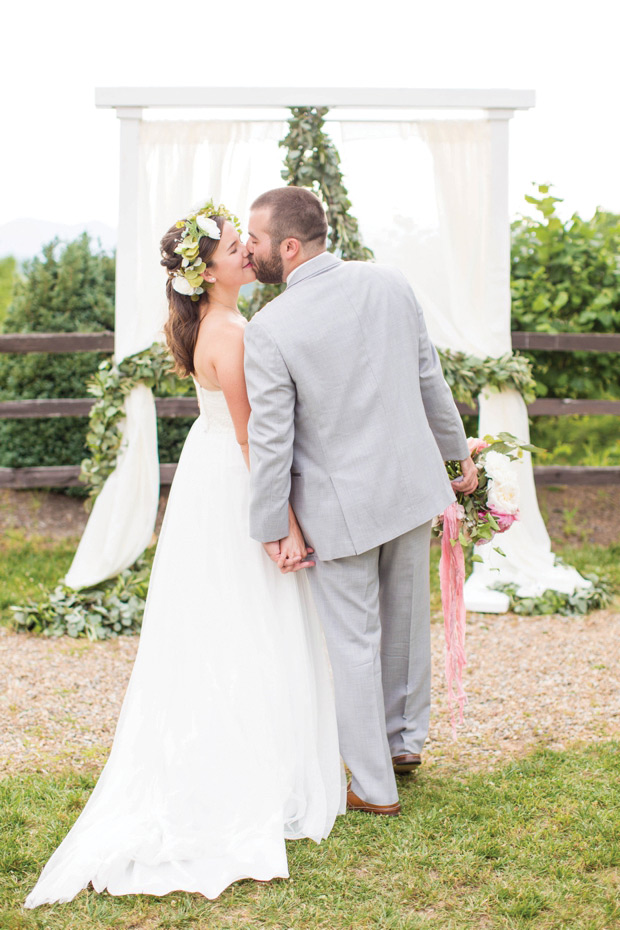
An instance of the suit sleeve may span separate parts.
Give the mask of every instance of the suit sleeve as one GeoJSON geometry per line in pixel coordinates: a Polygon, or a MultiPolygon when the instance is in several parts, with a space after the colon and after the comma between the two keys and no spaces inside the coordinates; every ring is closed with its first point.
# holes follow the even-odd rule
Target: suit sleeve
{"type": "Polygon", "coordinates": [[[288,504],[291,484],[290,474],[293,454],[294,418],[296,395],[295,385],[275,341],[265,328],[256,321],[246,326],[244,364],[248,396],[251,408],[248,430],[250,457],[250,536],[261,542],[277,541],[289,534],[288,504]]]}
{"type": "Polygon", "coordinates": [[[449,387],[444,378],[438,354],[428,335],[422,311],[415,297],[414,300],[418,315],[419,331],[419,378],[421,394],[427,419],[444,460],[463,460],[469,456],[467,441],[461,418],[449,387]]]}

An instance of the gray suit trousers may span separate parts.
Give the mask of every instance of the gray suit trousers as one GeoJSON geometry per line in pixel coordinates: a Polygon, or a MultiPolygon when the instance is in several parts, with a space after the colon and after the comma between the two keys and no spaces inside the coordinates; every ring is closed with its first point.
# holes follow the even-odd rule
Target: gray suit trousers
{"type": "Polygon", "coordinates": [[[391,759],[396,755],[421,751],[428,732],[430,712],[430,617],[429,556],[431,523],[428,522],[392,540],[358,555],[319,562],[308,573],[317,608],[322,621],[333,670],[341,754],[352,775],[351,789],[365,801],[376,804],[391,804],[398,800],[398,795],[391,759]]]}

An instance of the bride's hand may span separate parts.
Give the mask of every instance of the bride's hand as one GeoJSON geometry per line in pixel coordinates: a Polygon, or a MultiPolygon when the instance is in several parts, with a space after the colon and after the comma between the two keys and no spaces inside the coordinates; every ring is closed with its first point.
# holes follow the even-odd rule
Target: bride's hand
{"type": "Polygon", "coordinates": [[[295,517],[291,510],[289,521],[289,535],[280,541],[280,554],[277,563],[282,573],[286,573],[303,569],[309,567],[313,567],[315,563],[307,558],[314,550],[306,545],[303,535],[295,517]]]}

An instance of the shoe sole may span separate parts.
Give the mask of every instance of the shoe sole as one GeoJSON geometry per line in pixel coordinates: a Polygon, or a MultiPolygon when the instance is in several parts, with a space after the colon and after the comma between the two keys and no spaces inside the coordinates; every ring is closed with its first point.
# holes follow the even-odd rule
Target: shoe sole
{"type": "Polygon", "coordinates": [[[416,762],[418,763],[394,764],[393,766],[394,772],[399,775],[410,774],[414,771],[418,769],[422,762],[416,762]]]}
{"type": "Polygon", "coordinates": [[[354,806],[347,804],[347,811],[360,812],[372,814],[379,816],[392,816],[390,817],[400,816],[401,812],[400,808],[393,810],[377,810],[369,807],[361,806],[354,806]]]}

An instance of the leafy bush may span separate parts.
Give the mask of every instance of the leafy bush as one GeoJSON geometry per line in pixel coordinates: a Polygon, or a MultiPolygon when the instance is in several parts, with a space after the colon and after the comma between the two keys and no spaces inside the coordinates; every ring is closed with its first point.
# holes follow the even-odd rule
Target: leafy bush
{"type": "MultiPolygon", "coordinates": [[[[23,276],[17,279],[3,327],[3,332],[83,332],[113,329],[114,301],[114,259],[105,253],[92,251],[89,236],[85,233],[75,241],[63,245],[56,239],[43,248],[42,255],[25,264],[23,276]]],[[[85,383],[105,357],[102,353],[57,354],[35,353],[26,355],[12,354],[0,356],[0,400],[85,396],[85,383]]],[[[0,420],[0,465],[6,467],[78,464],[83,456],[87,422],[84,418],[65,417],[50,419],[0,420]]]]}
{"type": "MultiPolygon", "coordinates": [[[[556,205],[561,200],[549,194],[549,185],[539,185],[540,197],[526,196],[526,200],[536,207],[541,219],[522,217],[512,224],[512,329],[525,331],[594,333],[617,332],[620,328],[620,216],[599,210],[588,221],[575,214],[565,223],[557,216],[556,205]]],[[[533,362],[538,396],[585,398],[620,397],[617,355],[588,352],[535,352],[524,353],[533,362]]]]}

